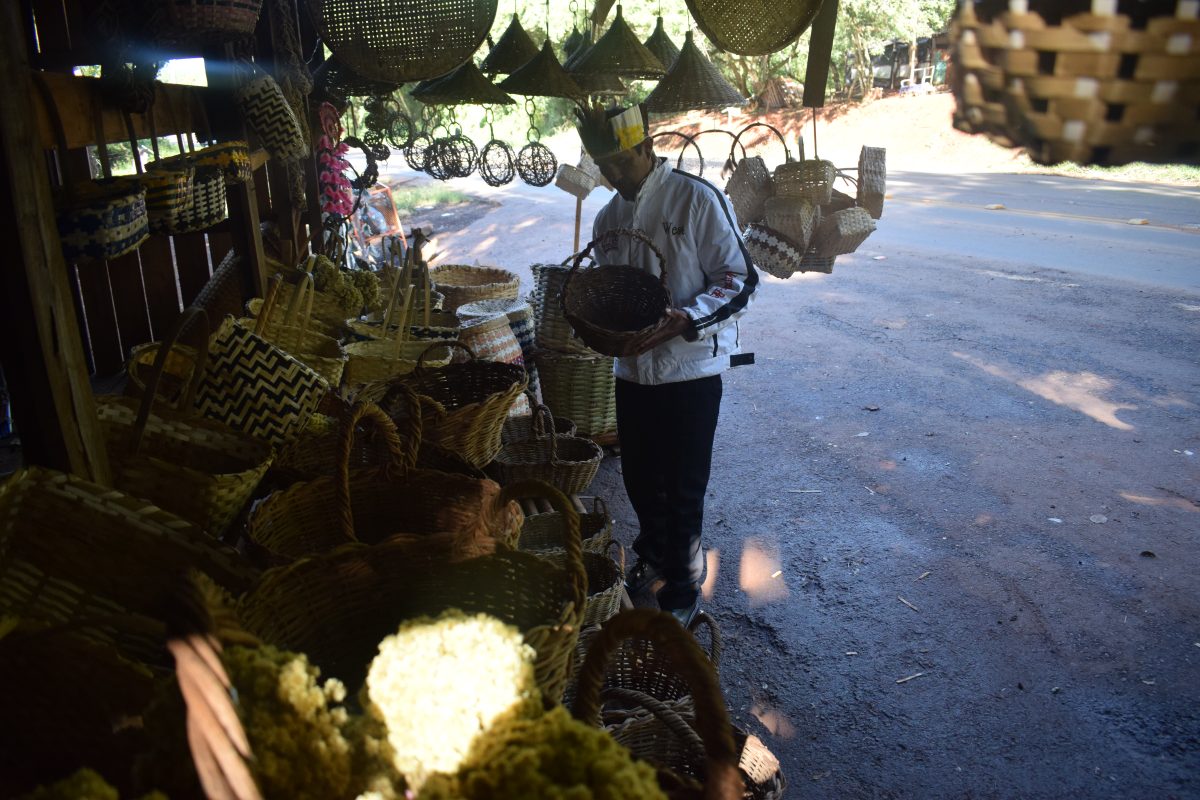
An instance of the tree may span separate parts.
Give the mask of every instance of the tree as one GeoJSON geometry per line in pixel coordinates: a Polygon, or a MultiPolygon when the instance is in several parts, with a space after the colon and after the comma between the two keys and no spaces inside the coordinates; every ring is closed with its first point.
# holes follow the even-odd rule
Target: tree
{"type": "Polygon", "coordinates": [[[857,69],[854,77],[860,92],[865,96],[872,85],[871,52],[892,41],[898,40],[909,43],[909,62],[908,75],[911,80],[916,57],[917,39],[944,30],[955,8],[955,0],[841,0],[835,38],[834,52],[851,54],[857,69]]]}

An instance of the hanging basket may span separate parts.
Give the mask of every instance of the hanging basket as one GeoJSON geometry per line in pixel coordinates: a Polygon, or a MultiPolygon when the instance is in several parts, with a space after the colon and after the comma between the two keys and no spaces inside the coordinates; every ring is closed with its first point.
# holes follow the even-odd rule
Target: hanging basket
{"type": "Polygon", "coordinates": [[[777,278],[786,279],[796,272],[802,271],[805,249],[798,243],[792,242],[789,238],[765,225],[753,223],[746,230],[744,241],[754,263],[759,268],[777,278]]]}
{"type": "Polygon", "coordinates": [[[195,308],[186,310],[158,349],[142,398],[104,397],[96,405],[114,475],[114,486],[130,495],[145,498],[193,523],[214,536],[220,536],[244,506],[273,459],[272,447],[221,423],[161,407],[155,408],[156,392],[168,358],[181,331],[189,329],[201,339],[194,349],[198,360],[181,404],[188,408],[202,373],[207,351],[208,322],[205,313],[195,308]]]}
{"type": "Polygon", "coordinates": [[[454,313],[461,305],[477,301],[496,299],[516,299],[519,291],[519,277],[514,273],[497,267],[458,265],[441,265],[431,270],[430,276],[437,289],[444,295],[443,310],[454,313]]]}
{"type": "Polygon", "coordinates": [[[692,30],[687,30],[683,47],[671,68],[645,100],[646,109],[650,112],[664,114],[700,109],[718,109],[744,105],[746,100],[724,77],[721,73],[701,52],[694,42],[692,30]]]}
{"type": "Polygon", "coordinates": [[[741,158],[725,187],[726,194],[731,198],[737,221],[743,228],[751,223],[762,222],[765,216],[765,202],[774,195],[774,186],[771,174],[760,156],[741,158]]]}
{"type": "Polygon", "coordinates": [[[192,164],[180,164],[176,169],[162,169],[143,173],[137,178],[145,192],[147,213],[151,233],[169,233],[182,223],[192,204],[196,169],[192,164]]]}
{"type": "Polygon", "coordinates": [[[589,439],[554,433],[554,418],[548,407],[540,405],[534,409],[533,434],[532,438],[506,443],[495,456],[487,471],[503,486],[525,480],[539,480],[554,486],[568,496],[585,492],[596,475],[603,459],[603,450],[589,439]]]}
{"type": "Polygon", "coordinates": [[[604,236],[627,236],[646,245],[658,257],[659,273],[657,277],[645,270],[631,265],[602,265],[580,270],[581,261],[596,246],[598,239],[591,242],[575,257],[572,268],[563,285],[561,299],[564,316],[587,346],[600,353],[612,356],[628,355],[630,342],[651,333],[664,323],[666,311],[673,304],[667,285],[667,266],[665,257],[649,237],[637,230],[615,229],[604,236]]]}
{"type": "Polygon", "coordinates": [[[615,17],[608,30],[587,51],[580,54],[578,59],[572,58],[573,66],[569,68],[571,72],[608,76],[651,79],[662,78],[666,73],[666,66],[649,50],[640,41],[623,18],[622,6],[618,3],[615,17]]]}
{"type": "Polygon", "coordinates": [[[402,621],[455,608],[469,614],[486,613],[520,629],[535,653],[535,678],[546,702],[556,702],[563,693],[586,599],[577,516],[562,493],[542,485],[517,484],[500,492],[503,503],[519,497],[547,497],[569,520],[566,542],[568,567],[565,571],[532,554],[506,550],[449,564],[441,554],[422,547],[420,542],[386,543],[374,546],[348,545],[334,552],[266,572],[255,588],[239,602],[238,614],[248,629],[276,647],[306,653],[325,675],[340,678],[352,692],[357,691],[382,638],[393,633],[402,621]]]}
{"type": "Polygon", "coordinates": [[[823,205],[830,202],[836,173],[834,165],[827,160],[809,160],[784,163],[775,168],[773,177],[775,196],[806,199],[817,205],[823,205]]]}
{"type": "Polygon", "coordinates": [[[293,110],[275,79],[258,68],[254,68],[243,78],[234,91],[234,96],[246,121],[256,134],[264,147],[273,157],[283,160],[301,159],[308,153],[308,148],[293,110]]]}
{"type": "Polygon", "coordinates": [[[644,43],[645,47],[656,56],[666,69],[670,71],[679,55],[680,51],[665,31],[663,18],[660,14],[656,20],[655,28],[651,35],[644,43]]]}
{"type": "Polygon", "coordinates": [[[687,5],[700,30],[721,50],[745,56],[761,56],[779,51],[800,37],[813,22],[821,6],[820,0],[687,0],[687,5]]]}
{"type": "Polygon", "coordinates": [[[384,0],[368,3],[357,0],[307,0],[307,6],[323,42],[340,60],[356,72],[367,78],[397,84],[442,76],[463,64],[478,50],[492,26],[497,10],[497,0],[384,0]]]}
{"type": "Polygon", "coordinates": [[[195,151],[152,161],[147,164],[147,170],[166,169],[177,169],[189,163],[195,166],[198,174],[202,168],[211,167],[218,168],[227,183],[243,183],[249,180],[252,174],[248,143],[242,139],[214,144],[195,151]]]}
{"type": "Polygon", "coordinates": [[[218,44],[245,38],[253,35],[261,10],[262,0],[166,0],[167,28],[159,32],[163,39],[204,44],[218,44]]]}
{"type": "Polygon", "coordinates": [[[875,220],[881,219],[886,191],[886,152],[885,148],[863,146],[860,151],[857,179],[857,203],[868,211],[875,220]]]}
{"type": "Polygon", "coordinates": [[[512,547],[517,540],[523,516],[516,502],[500,499],[500,487],[490,480],[478,480],[466,476],[416,468],[422,435],[420,401],[411,393],[405,397],[411,411],[406,417],[403,443],[393,422],[377,407],[369,403],[358,403],[347,415],[341,426],[333,473],[295,484],[258,502],[247,523],[248,538],[278,555],[297,558],[325,553],[348,543],[377,544],[393,536],[448,535],[453,541],[453,557],[469,557],[493,551],[497,542],[512,547]],[[355,440],[368,431],[359,429],[360,423],[368,423],[383,441],[391,458],[386,464],[359,469],[350,469],[355,440]]]}
{"type": "Polygon", "coordinates": [[[764,205],[765,209],[765,222],[768,227],[784,235],[790,241],[802,249],[809,245],[821,217],[821,208],[808,199],[781,196],[769,198],[764,205]]]}
{"type": "Polygon", "coordinates": [[[812,238],[810,249],[812,255],[826,258],[854,252],[875,229],[875,222],[871,215],[863,208],[854,207],[841,210],[823,217],[812,238]]]}
{"type": "Polygon", "coordinates": [[[491,47],[487,56],[480,65],[480,70],[486,74],[507,74],[512,73],[538,55],[538,49],[534,41],[524,29],[515,12],[509,24],[497,42],[491,47]]]}
{"type": "Polygon", "coordinates": [[[508,71],[512,73],[499,84],[499,88],[507,92],[528,97],[545,97],[582,98],[585,93],[576,81],[563,67],[555,54],[551,43],[547,40],[534,56],[525,60],[518,68],[508,71]]]}

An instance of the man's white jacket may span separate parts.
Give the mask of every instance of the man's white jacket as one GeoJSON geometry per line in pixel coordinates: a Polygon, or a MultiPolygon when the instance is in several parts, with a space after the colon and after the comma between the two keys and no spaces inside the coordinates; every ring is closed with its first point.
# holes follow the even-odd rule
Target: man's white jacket
{"type": "Polygon", "coordinates": [[[627,236],[611,235],[613,229],[637,229],[648,235],[661,250],[667,261],[667,283],[673,304],[691,316],[692,329],[640,356],[617,358],[615,370],[616,377],[641,384],[664,384],[717,375],[729,367],[730,358],[739,348],[738,318],[745,312],[760,282],[741,236],[732,207],[722,192],[705,180],[670,167],[660,158],[631,203],[617,194],[596,216],[593,227],[594,255],[598,264],[630,264],[659,275],[658,259],[646,245],[627,236]]]}

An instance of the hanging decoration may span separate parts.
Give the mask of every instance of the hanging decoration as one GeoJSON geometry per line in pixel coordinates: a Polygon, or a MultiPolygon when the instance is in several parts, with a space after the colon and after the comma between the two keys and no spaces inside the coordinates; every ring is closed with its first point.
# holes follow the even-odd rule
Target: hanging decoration
{"type": "Polygon", "coordinates": [[[341,140],[344,132],[337,109],[330,103],[323,103],[317,112],[322,133],[317,145],[317,157],[319,166],[318,177],[321,212],[345,218],[351,213],[353,205],[350,180],[345,176],[351,165],[344,158],[350,146],[341,140]]]}
{"type": "Polygon", "coordinates": [[[792,43],[811,26],[822,4],[822,0],[686,0],[689,9],[699,28],[719,50],[747,56],[766,55],[780,50],[792,43]]]}
{"type": "Polygon", "coordinates": [[[746,100],[721,74],[717,68],[707,59],[694,42],[693,32],[688,30],[683,47],[669,72],[660,81],[645,101],[647,110],[657,113],[681,112],[696,109],[710,109],[744,105],[746,100]]]}
{"type": "Polygon", "coordinates": [[[420,124],[420,130],[411,137],[408,144],[404,149],[404,158],[409,167],[415,171],[425,171],[428,148],[433,144],[433,138],[428,131],[428,107],[422,109],[420,124]]]}
{"type": "Polygon", "coordinates": [[[587,74],[577,71],[577,66],[590,51],[592,46],[591,32],[586,30],[578,47],[566,60],[563,64],[564,69],[582,90],[589,95],[598,96],[618,96],[627,93],[628,89],[620,79],[614,75],[608,74],[587,74]]]}
{"type": "Polygon", "coordinates": [[[494,110],[488,107],[485,111],[485,121],[488,126],[490,138],[480,152],[478,160],[478,168],[480,175],[488,185],[496,187],[510,183],[516,175],[515,162],[515,155],[513,149],[505,142],[496,138],[494,131],[494,110]]]}
{"type": "Polygon", "coordinates": [[[505,91],[529,97],[533,96],[571,98],[582,98],[585,94],[576,81],[567,73],[558,60],[548,38],[539,53],[501,82],[498,87],[505,91]]]}
{"type": "Polygon", "coordinates": [[[644,46],[659,59],[662,64],[670,71],[680,53],[680,49],[670,38],[665,31],[663,18],[660,13],[657,18],[655,29],[649,38],[644,42],[644,46]]]}
{"type": "Polygon", "coordinates": [[[312,78],[315,94],[344,109],[352,97],[387,95],[399,88],[399,84],[365,78],[341,62],[336,55],[331,55],[313,71],[312,78]]]}
{"type": "Polygon", "coordinates": [[[425,158],[425,170],[430,176],[440,180],[467,177],[475,171],[479,152],[475,144],[467,137],[463,135],[452,114],[444,127],[448,135],[435,138],[427,150],[425,158]]]}
{"type": "Polygon", "coordinates": [[[661,78],[666,72],[666,67],[637,37],[624,20],[622,6],[618,4],[615,18],[607,31],[579,60],[572,71],[587,74],[615,75],[619,77],[652,79],[661,78]]]}
{"type": "Polygon", "coordinates": [[[529,129],[527,134],[529,141],[518,153],[516,161],[516,169],[522,180],[528,184],[540,187],[548,185],[555,177],[557,170],[557,160],[552,151],[540,142],[540,133],[534,122],[535,107],[532,98],[526,98],[525,108],[529,121],[529,129]]]}
{"type": "Polygon", "coordinates": [[[425,82],[410,93],[413,97],[426,105],[456,105],[460,104],[497,105],[508,105],[515,104],[514,100],[501,90],[487,78],[473,62],[469,60],[443,77],[425,82]]]}
{"type": "Polygon", "coordinates": [[[490,75],[511,73],[537,55],[538,49],[534,41],[521,25],[516,13],[514,13],[511,22],[499,39],[491,48],[489,53],[480,66],[481,72],[490,75]]]}

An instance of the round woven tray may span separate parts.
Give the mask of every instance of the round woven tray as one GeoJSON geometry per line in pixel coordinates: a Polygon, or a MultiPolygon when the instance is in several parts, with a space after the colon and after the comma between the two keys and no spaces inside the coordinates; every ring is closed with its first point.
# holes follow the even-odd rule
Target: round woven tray
{"type": "Polygon", "coordinates": [[[741,55],[766,55],[782,49],[801,36],[812,23],[821,5],[820,0],[687,0],[687,5],[698,26],[719,49],[741,55]]]}
{"type": "Polygon", "coordinates": [[[519,291],[519,278],[515,273],[495,267],[460,265],[441,265],[431,270],[431,278],[439,291],[444,295],[443,310],[447,312],[455,312],[460,305],[477,301],[496,299],[516,299],[519,291]]]}

